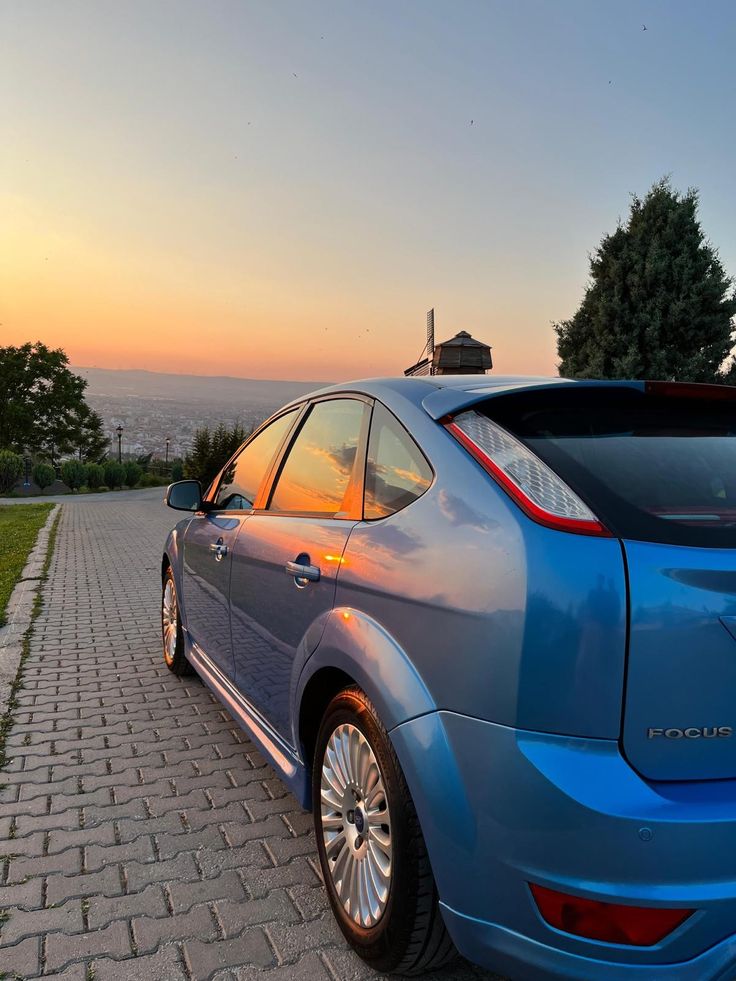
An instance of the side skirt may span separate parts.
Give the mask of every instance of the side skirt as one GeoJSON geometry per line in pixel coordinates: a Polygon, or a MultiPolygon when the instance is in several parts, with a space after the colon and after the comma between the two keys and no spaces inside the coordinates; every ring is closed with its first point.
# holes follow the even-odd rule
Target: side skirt
{"type": "Polygon", "coordinates": [[[232,715],[237,723],[256,744],[284,782],[296,797],[300,805],[307,810],[311,809],[311,790],[309,773],[290,747],[245,699],[233,684],[200,648],[185,633],[186,639],[186,656],[202,679],[232,715]]]}

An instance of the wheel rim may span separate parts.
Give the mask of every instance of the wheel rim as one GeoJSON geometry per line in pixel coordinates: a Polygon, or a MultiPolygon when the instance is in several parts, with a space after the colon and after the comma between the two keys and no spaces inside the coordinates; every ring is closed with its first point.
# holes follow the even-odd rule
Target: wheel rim
{"type": "Polygon", "coordinates": [[[162,623],[164,656],[167,664],[173,663],[177,641],[178,621],[178,615],[175,586],[170,578],[166,582],[163,595],[162,610],[162,623]]]}
{"type": "Polygon", "coordinates": [[[393,866],[390,814],[382,775],[372,748],[362,732],[353,725],[343,724],[335,729],[328,740],[322,764],[320,814],[327,867],[340,902],[348,916],[361,927],[375,926],[385,911],[388,902],[393,866]]]}

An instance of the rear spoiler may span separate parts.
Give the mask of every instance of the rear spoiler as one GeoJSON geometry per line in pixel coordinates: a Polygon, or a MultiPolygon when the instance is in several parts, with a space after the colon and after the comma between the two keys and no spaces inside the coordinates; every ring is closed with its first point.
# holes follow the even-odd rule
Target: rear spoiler
{"type": "MultiPolygon", "coordinates": [[[[650,386],[663,386],[668,390],[662,394],[675,394],[674,389],[684,388],[722,389],[726,386],[714,386],[708,385],[698,386],[676,383],[655,383],[635,380],[629,381],[583,379],[579,380],[563,379],[540,379],[538,383],[531,383],[527,380],[521,380],[516,384],[509,382],[494,385],[493,380],[490,376],[487,382],[471,389],[462,389],[451,387],[439,388],[427,395],[422,401],[422,406],[432,419],[439,420],[447,416],[452,416],[493,398],[505,396],[517,392],[534,392],[548,389],[573,388],[631,388],[641,392],[648,391],[650,386]]],[[[732,388],[733,397],[736,397],[736,388],[732,388]]]]}

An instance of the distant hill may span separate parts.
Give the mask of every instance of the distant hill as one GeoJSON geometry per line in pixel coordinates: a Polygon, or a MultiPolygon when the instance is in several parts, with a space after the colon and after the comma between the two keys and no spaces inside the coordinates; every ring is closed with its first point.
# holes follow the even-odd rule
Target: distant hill
{"type": "Polygon", "coordinates": [[[175,374],[138,370],[120,370],[85,367],[74,367],[73,371],[88,381],[88,394],[94,396],[121,397],[229,404],[234,402],[252,405],[277,406],[330,383],[324,382],[302,382],[283,380],[269,380],[175,374]]]}

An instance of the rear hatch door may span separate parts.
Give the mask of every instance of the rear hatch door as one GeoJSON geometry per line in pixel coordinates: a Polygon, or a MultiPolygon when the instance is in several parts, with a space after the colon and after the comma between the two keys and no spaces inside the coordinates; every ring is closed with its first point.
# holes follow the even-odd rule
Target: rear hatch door
{"type": "Polygon", "coordinates": [[[643,775],[654,780],[695,780],[736,777],[736,550],[692,547],[634,541],[624,542],[630,584],[630,633],[624,719],[624,750],[631,764],[643,775]]]}
{"type": "Polygon", "coordinates": [[[623,710],[623,747],[628,760],[642,775],[655,780],[698,780],[736,777],[736,462],[736,387],[647,382],[636,389],[623,386],[567,387],[512,393],[491,400],[481,408],[525,443],[569,484],[609,533],[620,539],[626,560],[629,589],[629,640],[623,710]]]}

